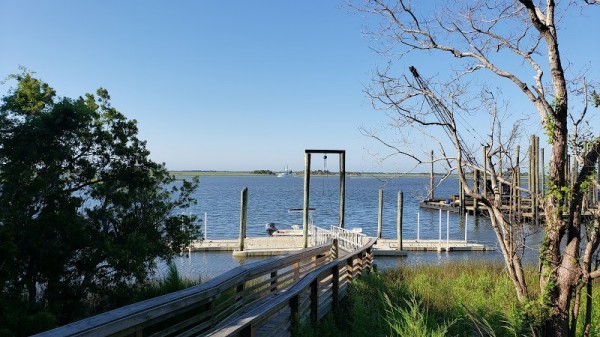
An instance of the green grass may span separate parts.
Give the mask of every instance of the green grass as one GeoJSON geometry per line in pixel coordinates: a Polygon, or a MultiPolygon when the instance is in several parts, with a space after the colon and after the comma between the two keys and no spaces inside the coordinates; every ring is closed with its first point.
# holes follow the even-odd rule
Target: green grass
{"type": "MultiPolygon", "coordinates": [[[[299,335],[356,336],[487,336],[530,336],[539,334],[539,328],[543,323],[543,308],[535,298],[524,304],[518,303],[512,283],[508,278],[502,264],[480,263],[452,263],[439,266],[417,266],[386,270],[379,273],[372,273],[353,283],[339,313],[321,323],[313,329],[308,328],[299,335]]],[[[600,322],[600,309],[596,303],[600,303],[600,282],[594,283],[592,322],[600,322]]],[[[536,270],[530,267],[525,273],[532,294],[538,294],[536,270]]],[[[590,336],[600,336],[599,324],[595,323],[590,336]]],[[[586,308],[581,307],[582,314],[586,308]]]]}

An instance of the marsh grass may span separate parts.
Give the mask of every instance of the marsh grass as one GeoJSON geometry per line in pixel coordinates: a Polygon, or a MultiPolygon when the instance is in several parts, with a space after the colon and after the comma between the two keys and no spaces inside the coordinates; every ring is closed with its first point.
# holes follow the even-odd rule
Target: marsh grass
{"type": "MultiPolygon", "coordinates": [[[[541,303],[535,298],[521,305],[516,298],[513,286],[507,276],[502,264],[476,262],[474,263],[451,263],[438,266],[427,265],[421,266],[402,267],[369,274],[352,284],[342,306],[342,310],[318,325],[311,333],[316,336],[465,336],[538,336],[540,328],[543,323],[544,312],[541,303]]],[[[532,267],[525,271],[531,294],[539,293],[536,269],[532,267]]],[[[594,286],[593,303],[600,303],[600,285],[597,281],[594,286]]],[[[592,322],[600,322],[600,311],[596,304],[592,316],[592,322]]],[[[598,326],[593,326],[591,336],[598,336],[598,326]]]]}

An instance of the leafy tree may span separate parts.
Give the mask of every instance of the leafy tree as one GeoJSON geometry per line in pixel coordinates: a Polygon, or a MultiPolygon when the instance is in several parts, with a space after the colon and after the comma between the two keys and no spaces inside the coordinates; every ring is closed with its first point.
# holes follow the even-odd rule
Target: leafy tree
{"type": "MultiPolygon", "coordinates": [[[[114,289],[143,284],[149,280],[158,258],[169,259],[200,233],[193,216],[177,215],[196,202],[191,196],[197,187],[197,180],[177,184],[164,165],[151,161],[145,142],[137,138],[138,128],[135,120],[130,120],[111,106],[109,94],[104,88],[76,99],[59,98],[50,86],[24,70],[20,74],[9,76],[17,85],[3,97],[0,108],[0,290],[3,302],[23,306],[23,310],[31,315],[41,310],[51,313],[60,324],[78,318],[90,308],[89,304],[105,300],[114,289]]],[[[19,335],[34,332],[7,320],[7,315],[0,315],[0,325],[11,326],[19,335]]]]}
{"type": "MultiPolygon", "coordinates": [[[[373,33],[378,44],[374,47],[383,53],[393,53],[395,58],[386,69],[377,72],[372,85],[367,91],[376,107],[391,112],[392,124],[399,132],[400,139],[389,140],[367,130],[367,134],[381,141],[391,152],[414,160],[416,165],[437,162],[459,176],[466,193],[481,202],[490,216],[507,269],[518,297],[525,307],[541,306],[548,319],[543,333],[548,336],[569,336],[575,334],[581,299],[588,298],[583,330],[589,332],[591,300],[582,290],[590,294],[593,279],[600,277],[600,272],[594,263],[597,259],[600,229],[600,214],[596,211],[584,218],[583,206],[589,202],[585,196],[592,185],[598,184],[593,177],[600,154],[600,135],[593,128],[588,110],[590,100],[598,105],[598,95],[588,93],[593,83],[585,79],[585,72],[566,71],[559,42],[559,29],[565,25],[564,17],[577,14],[575,8],[598,2],[591,0],[585,2],[544,0],[484,1],[419,2],[404,0],[370,0],[355,2],[358,10],[378,16],[383,20],[373,33]],[[502,185],[518,188],[511,180],[510,172],[519,177],[519,145],[523,121],[532,118],[528,114],[519,115],[500,99],[502,91],[495,88],[501,81],[513,96],[526,99],[539,115],[539,127],[544,129],[551,147],[548,181],[549,190],[542,201],[545,218],[540,253],[540,293],[533,297],[523,275],[522,254],[526,247],[526,231],[520,219],[502,210],[502,185]],[[400,60],[417,55],[447,65],[452,74],[446,81],[439,76],[430,87],[417,74],[400,76],[395,75],[400,60]],[[484,172],[491,181],[492,190],[488,196],[467,184],[467,171],[484,172]],[[483,110],[490,113],[489,126],[482,137],[468,121],[483,110]],[[429,160],[429,149],[419,148],[414,133],[418,133],[428,140],[426,146],[438,146],[441,158],[429,160]],[[569,175],[568,155],[572,155],[577,164],[569,175]],[[485,145],[483,159],[477,153],[479,145],[485,145]]],[[[586,48],[584,42],[577,48],[586,48]]]]}

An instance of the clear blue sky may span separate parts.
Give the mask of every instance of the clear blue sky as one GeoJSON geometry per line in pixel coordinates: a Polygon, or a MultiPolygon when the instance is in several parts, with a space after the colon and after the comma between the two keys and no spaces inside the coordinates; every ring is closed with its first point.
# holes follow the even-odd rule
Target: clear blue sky
{"type": "MultiPolygon", "coordinates": [[[[0,0],[0,75],[3,79],[23,65],[54,87],[61,96],[76,97],[101,87],[108,89],[116,108],[139,123],[140,138],[147,140],[152,158],[173,170],[249,170],[260,169],[281,170],[286,163],[293,170],[303,169],[304,148],[343,149],[347,150],[347,169],[353,171],[401,171],[407,168],[399,158],[381,163],[369,153],[381,151],[381,146],[360,134],[359,126],[376,127],[389,122],[384,113],[374,111],[362,91],[369,82],[373,71],[386,62],[369,49],[370,40],[361,33],[371,19],[352,12],[340,1],[176,1],[14,1],[0,0]]],[[[585,25],[564,32],[572,37],[566,44],[581,43],[598,45],[598,10],[594,10],[597,21],[585,20],[585,25]]],[[[600,54],[596,52],[576,61],[594,66],[600,54]]],[[[421,60],[421,66],[430,65],[432,60],[421,60]]]]}

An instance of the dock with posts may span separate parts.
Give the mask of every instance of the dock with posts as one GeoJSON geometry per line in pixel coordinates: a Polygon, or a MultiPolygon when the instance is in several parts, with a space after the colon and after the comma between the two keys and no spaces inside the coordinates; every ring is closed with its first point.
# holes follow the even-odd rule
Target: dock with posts
{"type": "MultiPolygon", "coordinates": [[[[526,221],[536,223],[543,222],[545,218],[543,207],[543,201],[548,189],[546,178],[544,151],[539,145],[539,137],[532,134],[526,156],[528,161],[526,172],[522,172],[522,164],[520,156],[520,146],[516,146],[514,166],[502,168],[502,153],[498,154],[496,167],[489,162],[493,157],[488,146],[483,147],[483,164],[481,168],[473,167],[471,183],[467,182],[475,195],[486,198],[492,199],[499,194],[502,201],[502,211],[519,221],[526,221]],[[491,190],[490,175],[495,172],[498,185],[496,191],[491,190]]],[[[478,199],[466,195],[462,181],[460,182],[458,194],[444,199],[434,198],[435,180],[433,165],[431,166],[430,191],[427,199],[420,203],[421,208],[473,214],[485,214],[485,210],[478,199]]],[[[575,174],[579,171],[577,160],[567,155],[565,175],[576,180],[575,174]]],[[[585,196],[589,201],[586,205],[596,205],[600,196],[600,192],[596,186],[590,186],[585,196]]],[[[596,170],[595,182],[600,183],[600,161],[596,170]]],[[[590,208],[582,210],[584,215],[590,215],[594,209],[590,208]]],[[[433,151],[430,156],[433,163],[433,151]]]]}

